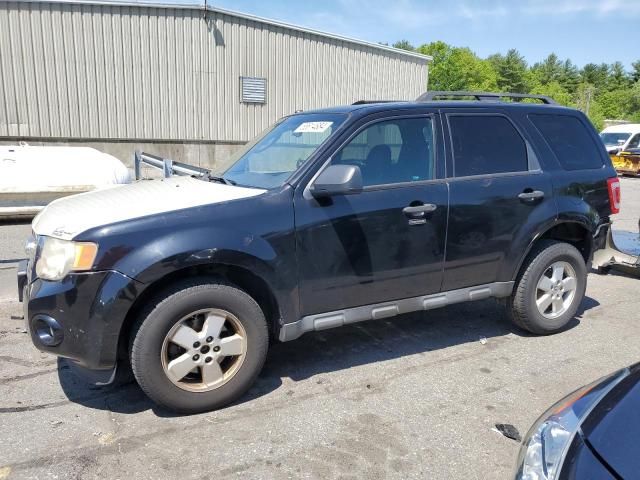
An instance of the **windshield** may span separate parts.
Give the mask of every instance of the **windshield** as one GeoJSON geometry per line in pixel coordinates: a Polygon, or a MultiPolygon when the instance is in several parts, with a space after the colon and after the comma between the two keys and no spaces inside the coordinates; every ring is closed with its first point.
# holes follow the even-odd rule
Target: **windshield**
{"type": "Polygon", "coordinates": [[[347,117],[343,114],[319,114],[299,114],[284,118],[240,151],[236,156],[235,162],[223,175],[224,179],[238,185],[268,189],[280,186],[337,130],[347,117]]]}
{"type": "Polygon", "coordinates": [[[632,134],[623,132],[606,132],[599,134],[602,140],[605,145],[622,146],[632,134]]]}

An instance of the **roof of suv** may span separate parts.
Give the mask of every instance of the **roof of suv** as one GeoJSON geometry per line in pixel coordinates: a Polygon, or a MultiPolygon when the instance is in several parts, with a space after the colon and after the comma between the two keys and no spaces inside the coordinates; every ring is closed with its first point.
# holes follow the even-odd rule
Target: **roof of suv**
{"type": "Polygon", "coordinates": [[[350,113],[357,112],[363,114],[381,112],[391,110],[405,110],[418,109],[426,107],[435,108],[472,108],[485,109],[489,108],[512,109],[519,109],[523,108],[537,111],[541,113],[551,111],[576,111],[574,109],[558,105],[539,104],[519,102],[477,101],[449,100],[423,102],[408,101],[369,103],[361,103],[349,105],[345,105],[306,111],[302,113],[350,113]]]}

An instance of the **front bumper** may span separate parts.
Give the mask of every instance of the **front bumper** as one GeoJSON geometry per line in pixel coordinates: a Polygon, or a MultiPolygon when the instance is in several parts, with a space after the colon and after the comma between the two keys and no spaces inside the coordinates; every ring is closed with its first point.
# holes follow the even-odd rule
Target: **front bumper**
{"type": "Polygon", "coordinates": [[[25,322],[33,343],[40,350],[70,359],[75,366],[92,371],[99,379],[111,378],[117,364],[120,333],[127,314],[140,291],[140,283],[118,272],[111,271],[70,274],[62,280],[56,282],[37,279],[30,281],[27,274],[18,275],[18,285],[22,282],[25,322]]]}
{"type": "Polygon", "coordinates": [[[630,154],[624,154],[622,155],[615,155],[611,156],[613,165],[617,173],[622,174],[633,175],[635,176],[640,175],[640,155],[630,154]]]}

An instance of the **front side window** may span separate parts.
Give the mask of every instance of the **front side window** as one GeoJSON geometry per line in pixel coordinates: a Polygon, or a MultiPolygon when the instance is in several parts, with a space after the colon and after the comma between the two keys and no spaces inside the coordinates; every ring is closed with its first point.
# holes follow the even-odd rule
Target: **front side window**
{"type": "Polygon", "coordinates": [[[294,115],[283,119],[236,154],[232,166],[221,176],[227,181],[237,185],[268,189],[280,186],[331,136],[346,119],[348,115],[340,114],[310,114],[294,115]]]}
{"type": "Polygon", "coordinates": [[[448,117],[451,133],[451,137],[454,159],[454,171],[455,177],[459,177],[528,171],[528,160],[526,144],[514,126],[506,117],[495,115],[452,115],[448,117]]]}
{"type": "Polygon", "coordinates": [[[627,146],[628,149],[632,149],[639,148],[640,146],[640,134],[636,134],[629,142],[627,146]]]}
{"type": "Polygon", "coordinates": [[[378,122],[367,127],[360,132],[337,153],[333,156],[332,164],[346,164],[358,166],[361,170],[364,187],[370,186],[417,181],[429,180],[433,178],[434,157],[433,124],[431,117],[403,118],[378,122]]]}
{"type": "Polygon", "coordinates": [[[545,139],[560,163],[565,170],[595,169],[603,167],[603,163],[600,153],[601,146],[597,145],[584,124],[576,117],[567,115],[549,114],[533,114],[528,117],[545,139]]]}
{"type": "Polygon", "coordinates": [[[619,147],[623,146],[630,136],[630,133],[622,132],[601,132],[600,136],[604,144],[609,147],[613,146],[617,146],[619,147]]]}

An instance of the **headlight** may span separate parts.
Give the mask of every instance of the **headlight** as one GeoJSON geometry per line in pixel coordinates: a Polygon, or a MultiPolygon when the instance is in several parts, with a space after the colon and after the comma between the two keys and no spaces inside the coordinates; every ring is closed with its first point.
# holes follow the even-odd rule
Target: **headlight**
{"type": "Polygon", "coordinates": [[[555,480],[558,476],[562,467],[566,453],[583,421],[606,394],[628,375],[628,369],[624,369],[577,390],[555,404],[536,421],[525,437],[518,458],[516,480],[555,480]]]}
{"type": "Polygon", "coordinates": [[[42,246],[39,259],[36,264],[36,273],[38,277],[47,280],[59,280],[63,278],[72,271],[81,271],[91,269],[97,254],[98,247],[96,244],[87,242],[76,242],[46,237],[42,246]]]}

